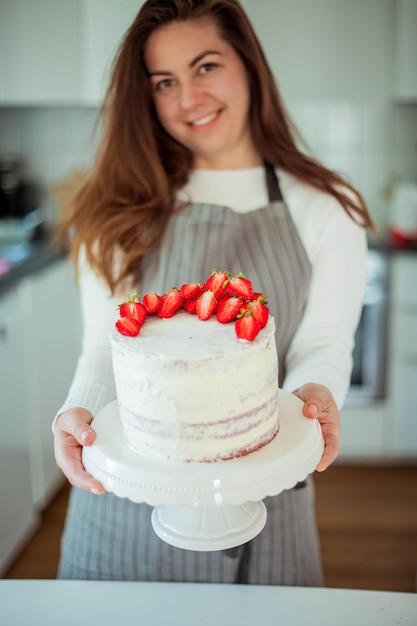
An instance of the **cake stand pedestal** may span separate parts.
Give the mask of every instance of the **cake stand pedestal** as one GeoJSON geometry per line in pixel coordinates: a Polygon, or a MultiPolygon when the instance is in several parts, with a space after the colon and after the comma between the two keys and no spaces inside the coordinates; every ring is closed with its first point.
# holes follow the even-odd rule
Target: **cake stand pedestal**
{"type": "Polygon", "coordinates": [[[319,422],[303,417],[301,400],[289,393],[280,390],[280,432],[270,443],[257,451],[236,459],[210,463],[195,463],[151,459],[136,452],[126,443],[116,401],[104,408],[94,420],[93,426],[97,433],[95,444],[83,448],[83,462],[86,470],[102,483],[106,490],[118,496],[153,506],[152,523],[155,532],[161,539],[179,548],[200,551],[210,551],[231,548],[250,540],[264,528],[267,516],[263,498],[276,495],[302,481],[315,470],[323,451],[323,440],[319,422]]]}

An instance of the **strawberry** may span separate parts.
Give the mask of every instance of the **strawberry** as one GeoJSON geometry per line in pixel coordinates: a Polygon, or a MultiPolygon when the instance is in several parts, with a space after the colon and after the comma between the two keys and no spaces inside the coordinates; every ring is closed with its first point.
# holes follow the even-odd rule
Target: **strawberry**
{"type": "Polygon", "coordinates": [[[201,320],[205,321],[209,319],[212,315],[216,309],[217,303],[214,293],[210,290],[206,290],[199,296],[196,302],[196,311],[197,317],[201,320]]]}
{"type": "Polygon", "coordinates": [[[251,282],[244,274],[240,273],[235,276],[230,278],[227,289],[231,293],[241,297],[247,300],[251,300],[253,293],[253,288],[251,282]]]}
{"type": "Polygon", "coordinates": [[[184,299],[180,290],[174,287],[161,297],[161,303],[160,307],[156,313],[162,318],[170,318],[182,307],[184,299]]]}
{"type": "Polygon", "coordinates": [[[159,295],[153,292],[149,292],[144,295],[142,299],[143,304],[145,307],[148,314],[151,314],[157,312],[159,308],[161,303],[161,299],[159,295]]]}
{"type": "Polygon", "coordinates": [[[141,326],[140,322],[136,318],[130,317],[121,317],[116,321],[115,326],[119,333],[126,336],[136,336],[139,334],[141,326]]]}
{"type": "Polygon", "coordinates": [[[254,318],[259,322],[261,329],[265,327],[267,323],[269,315],[269,309],[264,302],[267,300],[262,296],[255,301],[251,301],[248,306],[252,312],[254,318]]]}
{"type": "Polygon", "coordinates": [[[140,297],[136,294],[131,296],[128,296],[128,300],[124,302],[119,305],[119,316],[122,318],[132,318],[138,320],[141,326],[146,316],[146,310],[143,304],[137,301],[140,297]]]}
{"type": "Polygon", "coordinates": [[[216,314],[217,320],[221,323],[227,323],[235,320],[240,310],[244,303],[243,299],[237,296],[233,295],[228,297],[223,297],[217,305],[217,309],[216,314]]]}
{"type": "Polygon", "coordinates": [[[191,314],[196,314],[196,306],[198,297],[193,299],[190,299],[184,300],[183,304],[183,308],[188,312],[191,314]]]}
{"type": "Polygon", "coordinates": [[[259,332],[261,328],[259,323],[252,314],[252,313],[248,308],[241,316],[236,319],[235,326],[235,331],[238,338],[244,340],[249,341],[253,341],[259,332]]]}
{"type": "Polygon", "coordinates": [[[229,273],[222,271],[215,271],[213,268],[211,275],[207,280],[204,286],[204,290],[211,290],[217,300],[224,294],[228,285],[229,279],[229,273]]]}
{"type": "Polygon", "coordinates": [[[183,296],[184,300],[189,300],[196,299],[200,294],[202,289],[200,284],[198,283],[186,283],[181,286],[181,292],[183,296]]]}

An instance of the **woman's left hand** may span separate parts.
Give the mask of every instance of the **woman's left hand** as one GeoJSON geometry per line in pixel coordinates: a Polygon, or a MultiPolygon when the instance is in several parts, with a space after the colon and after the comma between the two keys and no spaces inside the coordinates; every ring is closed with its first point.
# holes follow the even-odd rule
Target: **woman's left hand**
{"type": "Polygon", "coordinates": [[[320,461],[315,469],[318,471],[324,471],[336,458],[339,452],[341,428],[339,412],[332,394],[325,386],[314,383],[308,383],[293,391],[293,394],[300,398],[304,402],[303,413],[306,417],[313,419],[318,419],[321,426],[324,442],[324,451],[320,461]]]}

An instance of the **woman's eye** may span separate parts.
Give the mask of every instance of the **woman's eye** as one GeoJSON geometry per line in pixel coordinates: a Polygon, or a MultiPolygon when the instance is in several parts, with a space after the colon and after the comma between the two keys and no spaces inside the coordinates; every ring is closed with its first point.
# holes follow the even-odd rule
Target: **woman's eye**
{"type": "Polygon", "coordinates": [[[217,64],[215,63],[206,63],[202,65],[201,65],[199,69],[199,73],[201,74],[205,74],[210,72],[214,70],[217,66],[217,64]]]}
{"type": "Polygon", "coordinates": [[[167,89],[173,84],[173,80],[171,79],[167,78],[155,83],[154,87],[156,91],[163,91],[167,89]]]}

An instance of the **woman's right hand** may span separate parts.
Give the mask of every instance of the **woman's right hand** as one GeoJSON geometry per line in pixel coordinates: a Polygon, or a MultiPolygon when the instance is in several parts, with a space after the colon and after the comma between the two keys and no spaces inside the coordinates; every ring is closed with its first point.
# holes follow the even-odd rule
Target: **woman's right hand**
{"type": "Polygon", "coordinates": [[[96,438],[96,433],[90,425],[92,421],[93,417],[90,412],[82,408],[79,407],[67,410],[60,414],[55,425],[55,437],[54,441],[55,457],[57,464],[73,486],[75,486],[95,494],[103,494],[105,490],[102,484],[87,473],[82,463],[82,448],[92,444],[96,438]]]}

